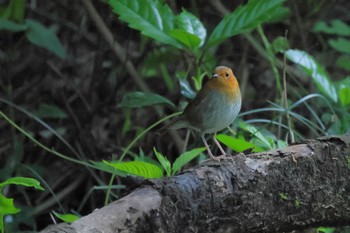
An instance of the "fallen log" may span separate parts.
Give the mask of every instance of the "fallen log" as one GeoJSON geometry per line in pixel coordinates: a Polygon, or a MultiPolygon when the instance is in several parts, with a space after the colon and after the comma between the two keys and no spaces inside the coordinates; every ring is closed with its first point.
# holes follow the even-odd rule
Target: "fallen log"
{"type": "Polygon", "coordinates": [[[312,227],[350,225],[350,135],[324,137],[316,140],[310,140],[281,149],[243,156],[239,155],[219,162],[210,160],[172,177],[147,181],[128,195],[70,224],[59,224],[46,228],[43,233],[61,232],[60,227],[64,228],[66,232],[77,232],[81,233],[94,232],[240,232],[283,232],[312,227]]]}

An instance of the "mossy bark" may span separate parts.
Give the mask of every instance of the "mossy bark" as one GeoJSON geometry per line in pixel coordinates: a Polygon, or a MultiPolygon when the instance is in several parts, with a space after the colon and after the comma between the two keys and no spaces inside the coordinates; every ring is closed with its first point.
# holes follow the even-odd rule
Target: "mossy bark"
{"type": "Polygon", "coordinates": [[[350,135],[342,135],[310,140],[286,148],[262,153],[252,154],[244,156],[240,155],[218,162],[210,160],[183,172],[173,177],[156,180],[149,180],[128,195],[113,203],[90,214],[71,224],[76,232],[251,232],[282,232],[321,226],[337,226],[350,224],[350,135]]]}

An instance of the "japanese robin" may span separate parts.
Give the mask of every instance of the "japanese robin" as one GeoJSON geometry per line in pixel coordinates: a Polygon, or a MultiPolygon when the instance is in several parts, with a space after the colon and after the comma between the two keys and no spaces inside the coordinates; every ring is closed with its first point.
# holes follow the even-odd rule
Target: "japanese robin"
{"type": "Polygon", "coordinates": [[[208,80],[190,103],[186,107],[181,115],[170,123],[167,127],[173,129],[188,128],[199,132],[202,140],[210,157],[215,160],[220,159],[213,155],[204,136],[206,134],[214,134],[212,139],[218,147],[222,154],[227,155],[216,139],[216,133],[221,130],[229,126],[237,116],[241,108],[241,95],[239,85],[237,80],[231,69],[225,66],[216,67],[212,78],[208,80]]]}

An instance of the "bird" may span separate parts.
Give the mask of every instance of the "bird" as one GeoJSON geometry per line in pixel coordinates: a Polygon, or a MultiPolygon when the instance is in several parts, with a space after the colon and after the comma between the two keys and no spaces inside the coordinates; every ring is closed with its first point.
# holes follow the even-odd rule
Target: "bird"
{"type": "Polygon", "coordinates": [[[218,160],[223,156],[227,156],[227,155],[216,138],[217,132],[227,127],[232,123],[239,113],[242,105],[242,99],[239,84],[231,68],[224,66],[217,66],[212,76],[203,86],[196,95],[193,100],[188,103],[181,115],[180,115],[168,124],[165,128],[175,129],[186,128],[199,132],[200,136],[211,159],[218,160]],[[212,138],[222,154],[222,156],[216,157],[213,155],[205,138],[205,134],[213,134],[212,138]]]}

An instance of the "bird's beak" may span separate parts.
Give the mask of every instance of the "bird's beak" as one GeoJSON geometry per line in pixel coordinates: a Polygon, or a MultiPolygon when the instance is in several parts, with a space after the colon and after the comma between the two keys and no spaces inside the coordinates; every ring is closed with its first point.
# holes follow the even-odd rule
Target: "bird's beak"
{"type": "Polygon", "coordinates": [[[212,78],[218,78],[220,76],[217,74],[213,74],[212,78]]]}

